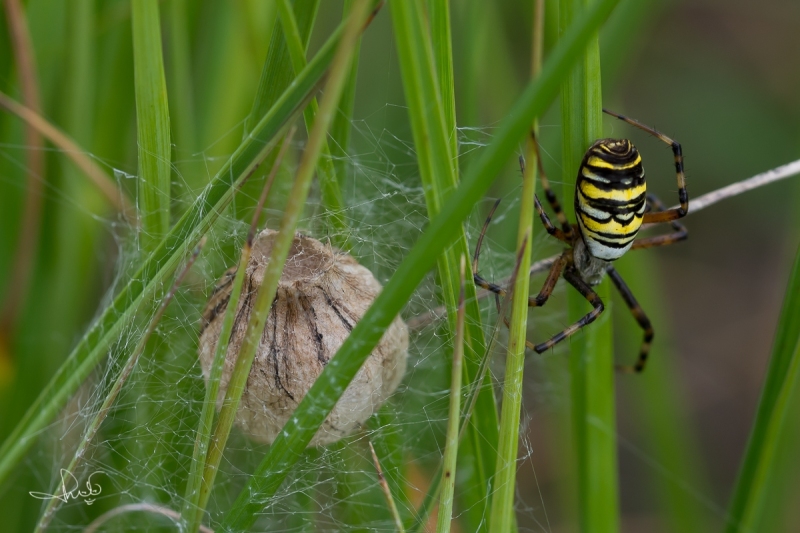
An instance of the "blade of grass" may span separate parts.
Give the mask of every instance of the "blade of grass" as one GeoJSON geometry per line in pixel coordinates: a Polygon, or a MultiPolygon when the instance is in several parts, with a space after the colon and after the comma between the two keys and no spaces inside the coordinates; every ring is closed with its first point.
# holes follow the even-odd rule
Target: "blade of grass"
{"type": "Polygon", "coordinates": [[[386,499],[388,505],[398,533],[406,533],[401,519],[391,490],[384,476],[380,462],[371,441],[368,441],[371,454],[378,476],[379,483],[386,499]]]}
{"type": "Polygon", "coordinates": [[[184,216],[179,220],[157,248],[143,261],[141,267],[83,337],[0,448],[0,484],[7,477],[40,432],[62,408],[72,394],[120,338],[143,301],[151,299],[168,275],[172,273],[187,250],[196,245],[231,200],[233,193],[255,170],[274,145],[288,122],[297,115],[322,78],[332,58],[341,33],[341,25],[319,51],[309,65],[260,120],[184,216]]]}
{"type": "MultiPolygon", "coordinates": [[[[64,470],[71,473],[75,472],[101,426],[144,350],[148,340],[161,320],[166,310],[176,293],[178,288],[196,260],[205,242],[201,241],[195,249],[183,268],[162,300],[156,312],[150,321],[147,329],[137,343],[94,417],[87,427],[70,463],[64,470]]],[[[36,527],[36,533],[46,530],[55,513],[59,507],[59,503],[64,501],[60,498],[49,498],[48,502],[36,527]]]]}
{"type": "MultiPolygon", "coordinates": [[[[168,9],[170,65],[169,72],[169,92],[171,116],[174,120],[175,141],[177,149],[184,152],[193,153],[197,150],[194,92],[194,87],[191,63],[188,11],[186,0],[171,0],[168,4],[168,9]]],[[[178,158],[178,170],[185,178],[189,178],[187,165],[180,165],[180,158],[178,158]]]]}
{"type": "MultiPolygon", "coordinates": [[[[205,508],[239,405],[256,351],[261,341],[264,325],[271,307],[288,253],[295,236],[295,229],[304,209],[311,181],[321,153],[323,144],[345,82],[356,40],[367,18],[371,0],[358,0],[354,3],[332,62],[320,108],[303,154],[272,251],[261,285],[258,289],[239,353],[229,383],[206,461],[200,495],[200,509],[205,508]]],[[[253,521],[256,516],[251,516],[248,520],[253,521]]]]}
{"type": "Polygon", "coordinates": [[[452,520],[456,470],[456,462],[458,454],[461,390],[462,366],[464,347],[464,331],[465,309],[464,303],[465,293],[464,289],[466,256],[461,256],[460,272],[461,286],[457,315],[452,364],[449,411],[445,450],[443,462],[444,466],[441,479],[442,489],[438,516],[437,533],[449,533],[452,520]]]}
{"type": "MultiPolygon", "coordinates": [[[[707,499],[698,495],[712,494],[699,453],[698,439],[692,430],[689,413],[687,409],[685,388],[675,369],[676,353],[662,340],[670,338],[667,313],[655,305],[646,302],[664,302],[665,296],[660,282],[658,259],[645,253],[627,255],[616,262],[615,267],[646,310],[651,322],[657,327],[656,338],[661,340],[654,343],[649,357],[647,370],[625,385],[625,392],[631,391],[620,399],[634,415],[646,448],[647,466],[652,466],[650,484],[654,489],[662,520],[668,531],[693,532],[709,532],[710,518],[706,505],[707,499]]],[[[616,352],[627,362],[638,351],[642,340],[641,330],[635,328],[627,306],[622,306],[617,324],[623,338],[616,352]]],[[[624,443],[619,449],[625,450],[624,443]]]]}
{"type": "MultiPolygon", "coordinates": [[[[454,94],[452,80],[452,59],[449,48],[449,10],[446,0],[434,0],[430,3],[433,26],[430,34],[422,16],[424,12],[422,1],[394,3],[392,12],[405,95],[408,107],[429,218],[434,219],[440,212],[443,203],[457,185],[458,178],[456,152],[457,148],[454,94]],[[438,48],[446,49],[434,57],[433,40],[438,48]],[[444,91],[440,90],[440,82],[447,83],[444,91]],[[437,79],[437,71],[444,79],[437,79]]],[[[489,379],[481,391],[477,408],[479,413],[472,421],[469,437],[477,453],[475,457],[475,479],[465,480],[463,494],[466,509],[475,510],[470,515],[471,527],[476,530],[486,524],[485,515],[489,501],[489,481],[493,474],[494,459],[493,444],[497,438],[497,413],[489,379]]],[[[459,238],[453,247],[445,248],[437,262],[444,302],[448,310],[448,325],[452,333],[456,331],[457,300],[460,284],[458,273],[458,259],[461,255],[470,256],[465,232],[462,228],[459,238]]],[[[465,334],[466,348],[464,371],[466,384],[471,382],[485,349],[485,344],[479,308],[475,297],[476,287],[471,283],[466,289],[468,324],[465,334]]],[[[471,267],[466,274],[472,278],[471,267]]]]}
{"type": "MultiPolygon", "coordinates": [[[[250,113],[245,122],[244,135],[248,133],[256,119],[272,106],[285,89],[295,80],[295,72],[292,65],[282,27],[275,7],[274,20],[269,45],[250,113]]],[[[248,199],[256,196],[261,187],[260,179],[257,178],[243,188],[242,198],[237,200],[234,208],[237,218],[248,220],[252,204],[248,199]]],[[[310,17],[317,11],[303,8],[314,0],[303,0],[295,14],[298,29],[301,35],[304,50],[307,46],[314,20],[310,17]]],[[[285,193],[279,197],[276,193],[275,205],[282,205],[280,201],[285,201],[285,193]]],[[[287,183],[283,189],[279,180],[276,192],[290,189],[287,183]]],[[[272,161],[267,158],[266,165],[271,167],[272,161]]],[[[289,175],[288,169],[284,174],[289,175]]]]}
{"type": "Polygon", "coordinates": [[[529,85],[499,127],[493,141],[466,175],[458,189],[448,198],[439,214],[422,234],[372,305],[348,337],[304,398],[240,493],[224,520],[223,528],[244,530],[255,520],[255,514],[265,507],[335,404],[392,321],[434,263],[440,250],[457,239],[463,221],[477,201],[486,193],[492,181],[516,148],[519,140],[529,130],[531,121],[542,112],[555,97],[562,81],[567,75],[590,38],[616,5],[619,0],[597,0],[574,24],[565,34],[543,67],[541,75],[529,85]]]}
{"type": "MultiPolygon", "coordinates": [[[[351,124],[353,116],[360,51],[360,39],[355,49],[353,62],[349,76],[344,88],[339,107],[339,111],[334,118],[330,132],[332,142],[330,146],[331,155],[334,160],[335,174],[341,185],[347,173],[347,159],[349,155],[351,124]]],[[[349,12],[353,0],[344,0],[344,13],[349,12]]]]}
{"type": "MultiPolygon", "coordinates": [[[[506,360],[505,377],[502,388],[502,406],[496,468],[490,523],[492,531],[512,531],[515,527],[515,511],[516,479],[520,416],[522,397],[523,373],[525,357],[530,276],[517,276],[512,287],[512,313],[509,328],[509,339],[506,360]]],[[[517,263],[514,271],[527,271],[530,267],[531,250],[529,245],[533,228],[533,212],[536,171],[535,160],[530,160],[524,171],[521,207],[518,228],[517,263]]],[[[533,151],[530,147],[533,140],[529,137],[527,153],[532,155],[533,151]]]]}
{"type": "MultiPolygon", "coordinates": [[[[572,379],[572,410],[574,437],[577,454],[579,521],[582,531],[616,531],[619,527],[615,416],[614,365],[609,301],[605,301],[606,310],[595,322],[570,339],[570,367],[572,379]]],[[[598,37],[595,33],[578,65],[562,88],[563,167],[564,199],[561,205],[573,205],[574,181],[583,155],[593,141],[603,137],[601,82],[598,37]]],[[[586,0],[567,0],[559,3],[560,27],[565,28],[593,3],[586,0]]],[[[576,291],[569,291],[568,303],[570,321],[577,320],[588,311],[588,302],[576,291]]],[[[594,289],[601,294],[609,294],[609,284],[607,280],[594,289]]]]}
{"type": "Polygon", "coordinates": [[[286,151],[290,145],[294,131],[294,127],[287,135],[273,164],[272,169],[264,187],[252,220],[248,236],[243,247],[231,290],[206,387],[206,393],[200,417],[193,453],[189,476],[186,487],[182,516],[188,531],[196,531],[200,526],[204,510],[200,505],[202,490],[203,473],[208,451],[220,382],[243,283],[250,257],[261,210],[264,205],[286,151]]]}
{"type": "MultiPolygon", "coordinates": [[[[292,63],[282,25],[276,17],[275,25],[272,34],[266,59],[252,107],[251,113],[245,123],[245,135],[249,132],[255,122],[270,108],[280,95],[292,82],[296,75],[292,63]]],[[[316,15],[316,9],[304,9],[298,9],[296,16],[296,22],[303,44],[303,51],[307,47],[314,19],[316,15]]],[[[310,6],[316,0],[302,0],[300,6],[310,6]]],[[[342,31],[340,26],[337,31],[342,31]]]]}
{"type": "Polygon", "coordinates": [[[170,121],[162,51],[158,0],[137,0],[131,4],[137,122],[139,165],[139,176],[137,181],[140,213],[142,225],[141,239],[143,250],[152,251],[170,228],[170,186],[171,168],[170,121]]]}
{"type": "MultiPolygon", "coordinates": [[[[37,245],[39,241],[42,209],[44,198],[42,192],[45,161],[44,156],[44,141],[40,131],[28,122],[25,129],[26,161],[26,180],[23,216],[11,273],[5,289],[6,293],[0,311],[0,350],[5,353],[7,344],[11,344],[7,338],[17,326],[18,317],[28,291],[36,260],[37,245]]],[[[23,101],[36,113],[41,111],[38,79],[36,74],[35,55],[28,25],[20,0],[5,0],[5,9],[23,101]]]]}
{"type": "MultiPolygon", "coordinates": [[[[318,177],[320,184],[321,198],[325,215],[323,219],[323,225],[330,234],[332,242],[338,247],[346,250],[350,248],[348,242],[349,232],[347,223],[344,217],[345,204],[336,174],[327,139],[323,139],[322,150],[318,165],[318,177]]],[[[289,0],[278,0],[278,7],[281,23],[294,72],[299,72],[306,66],[306,49],[307,43],[303,43],[289,0]]],[[[304,118],[307,130],[310,135],[318,109],[317,98],[313,98],[304,111],[304,118]]],[[[296,3],[298,9],[305,7],[315,13],[310,17],[313,21],[319,2],[317,0],[296,3]]]]}
{"type": "MultiPolygon", "coordinates": [[[[492,503],[491,526],[495,531],[513,531],[515,524],[516,477],[523,378],[526,345],[530,276],[523,275],[516,278],[512,288],[512,311],[506,362],[505,379],[502,390],[502,407],[496,469],[497,475],[492,503]]],[[[514,271],[528,272],[531,264],[531,245],[534,228],[533,224],[535,191],[538,167],[536,143],[536,120],[534,120],[526,144],[527,163],[524,168],[517,236],[517,251],[518,263],[514,271]]],[[[532,55],[531,78],[535,80],[541,70],[543,47],[543,0],[537,0],[532,35],[532,55]]]]}
{"type": "MultiPolygon", "coordinates": [[[[490,362],[490,355],[493,351],[493,343],[497,338],[496,334],[501,322],[497,322],[491,337],[492,341],[488,347],[479,367],[477,374],[470,387],[464,403],[466,407],[461,411],[458,437],[460,445],[467,430],[477,402],[478,394],[482,387],[490,362]]],[[[410,533],[417,533],[425,526],[436,502],[438,501],[444,467],[443,460],[431,479],[431,483],[421,503],[416,510],[415,515],[407,526],[410,533]]],[[[516,268],[506,285],[513,286],[518,273],[516,268]]],[[[472,455],[471,442],[467,441],[462,448],[466,449],[467,454],[472,455]]],[[[506,300],[501,307],[501,313],[505,314],[508,301],[506,300]]]]}
{"type": "Polygon", "coordinates": [[[782,435],[786,429],[789,400],[800,376],[800,248],[798,250],[785,294],[785,298],[776,333],[773,349],[756,416],[730,504],[726,529],[728,533],[744,531],[757,531],[775,466],[775,455],[782,435]]]}
{"type": "Polygon", "coordinates": [[[0,91],[0,106],[18,117],[52,143],[72,161],[106,199],[108,203],[131,220],[136,224],[136,214],[134,206],[123,190],[118,188],[112,178],[87,155],[85,150],[70,137],[33,110],[17,102],[0,91]]]}

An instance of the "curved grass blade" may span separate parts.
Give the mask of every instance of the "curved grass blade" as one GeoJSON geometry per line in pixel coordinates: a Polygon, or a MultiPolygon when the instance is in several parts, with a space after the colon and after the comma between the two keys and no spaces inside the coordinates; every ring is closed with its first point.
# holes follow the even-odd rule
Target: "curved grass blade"
{"type": "MultiPolygon", "coordinates": [[[[619,526],[615,415],[614,368],[610,302],[605,298],[605,311],[595,322],[570,339],[570,365],[572,384],[572,413],[575,448],[577,453],[579,522],[582,531],[617,531],[619,526]]],[[[562,205],[573,205],[574,180],[585,151],[595,139],[603,138],[601,83],[598,37],[594,34],[578,66],[569,77],[562,90],[563,151],[562,156],[564,194],[562,205]]],[[[593,3],[585,0],[569,0],[559,3],[559,15],[562,27],[566,27],[593,3]]],[[[588,303],[577,291],[569,291],[568,302],[570,321],[576,320],[587,313],[588,303]]],[[[596,289],[600,294],[609,294],[609,284],[607,280],[596,289]]]]}
{"type": "Polygon", "coordinates": [[[250,371],[257,349],[261,342],[265,323],[275,297],[279,281],[294,237],[297,224],[303,213],[311,183],[333,115],[346,80],[355,43],[367,18],[371,0],[357,0],[353,5],[334,57],[320,108],[299,165],[295,179],[261,284],[258,289],[239,353],[233,369],[206,460],[201,488],[198,512],[205,509],[250,371]]]}
{"type": "MultiPolygon", "coordinates": [[[[85,431],[82,439],[70,463],[64,470],[74,473],[111,409],[128,378],[133,371],[150,338],[176,293],[178,288],[196,260],[205,242],[201,241],[192,253],[182,270],[178,275],[167,293],[164,297],[149,324],[147,329],[138,342],[116,379],[99,409],[85,431]]],[[[60,504],[63,500],[59,498],[50,498],[36,528],[36,532],[44,531],[52,519],[60,504]]]]}
{"type": "Polygon", "coordinates": [[[449,410],[445,449],[443,461],[444,468],[441,476],[442,491],[438,516],[437,533],[449,533],[453,517],[452,515],[455,485],[456,463],[458,452],[461,403],[462,364],[464,348],[464,332],[465,310],[464,301],[465,293],[464,289],[466,258],[462,254],[460,268],[461,287],[458,306],[452,363],[449,410]]]}
{"type": "Polygon", "coordinates": [[[141,267],[79,342],[0,449],[0,484],[4,481],[43,428],[54,418],[83,381],[116,343],[125,341],[123,334],[143,302],[153,297],[189,249],[195,246],[230,202],[234,192],[257,167],[276,142],[287,125],[302,109],[324,75],[333,57],[341,32],[341,26],[328,40],[309,64],[257,124],[187,212],[176,224],[160,244],[144,261],[141,267]]]}
{"type": "Polygon", "coordinates": [[[233,504],[222,525],[223,529],[246,530],[255,520],[256,514],[267,505],[322,423],[394,318],[433,265],[440,250],[457,239],[463,220],[486,191],[528,130],[533,119],[543,112],[555,97],[562,82],[592,36],[616,5],[619,0],[597,0],[566,33],[554,50],[538,78],[529,85],[498,129],[494,140],[467,174],[461,184],[445,202],[439,215],[432,220],[365,315],[356,326],[309,391],[233,504]]]}
{"type": "MultiPolygon", "coordinates": [[[[249,232],[241,253],[239,262],[228,299],[222,325],[206,387],[206,392],[200,417],[198,431],[196,436],[189,476],[187,481],[182,516],[188,531],[198,531],[202,519],[203,509],[200,505],[203,491],[202,481],[213,425],[217,397],[225,359],[227,353],[239,300],[251,254],[259,217],[286,151],[290,145],[295,128],[292,128],[283,142],[278,155],[273,163],[271,172],[265,184],[251,223],[249,232]]],[[[211,487],[205,487],[207,493],[211,487]]]]}
{"type": "MultiPolygon", "coordinates": [[[[433,219],[439,214],[443,203],[458,183],[457,151],[452,58],[449,52],[449,10],[446,0],[432,0],[430,4],[432,28],[429,33],[423,17],[423,1],[394,3],[392,14],[404,88],[429,218],[433,219]],[[434,56],[434,41],[438,54],[434,56]]],[[[489,501],[489,485],[494,469],[494,444],[497,440],[497,411],[489,378],[480,392],[476,408],[478,412],[469,429],[469,437],[475,450],[474,478],[465,480],[461,491],[471,528],[477,530],[486,524],[485,515],[489,501]]],[[[460,286],[458,271],[459,257],[471,255],[463,228],[454,246],[443,249],[437,263],[444,303],[448,311],[448,324],[451,333],[456,331],[457,300],[460,286]]],[[[465,363],[463,367],[465,382],[471,383],[485,349],[485,343],[475,284],[465,286],[468,318],[465,333],[465,363]]],[[[472,272],[469,266],[466,274],[471,280],[472,272]]]]}
{"type": "Polygon", "coordinates": [[[159,8],[157,0],[139,0],[131,3],[131,7],[137,124],[139,174],[137,182],[141,223],[141,242],[144,250],[153,251],[170,228],[170,186],[171,168],[170,121],[162,53],[159,8]]]}
{"type": "MultiPolygon", "coordinates": [[[[338,247],[345,250],[350,248],[348,243],[349,229],[343,214],[345,205],[327,139],[323,139],[322,151],[318,164],[318,177],[320,184],[321,199],[325,213],[323,225],[330,233],[333,243],[338,247]]],[[[306,50],[301,38],[289,0],[278,0],[279,15],[281,20],[294,71],[299,72],[306,66],[306,50]]],[[[313,97],[309,104],[304,111],[304,118],[307,131],[311,132],[318,109],[317,99],[313,97]]],[[[318,2],[313,2],[315,13],[318,2]]]]}
{"type": "Polygon", "coordinates": [[[755,420],[730,504],[726,532],[758,531],[767,493],[775,467],[775,457],[782,434],[786,431],[787,413],[791,407],[789,401],[800,377],[800,251],[799,247],[786,291],[786,295],[778,325],[773,349],[755,420]]]}
{"type": "MultiPolygon", "coordinates": [[[[506,362],[505,378],[502,389],[502,408],[497,457],[495,491],[493,497],[490,524],[494,531],[513,531],[516,523],[515,511],[516,481],[519,436],[520,414],[522,402],[523,378],[526,345],[530,276],[516,277],[512,289],[512,311],[506,362]]],[[[538,170],[537,151],[535,145],[537,124],[535,119],[531,126],[532,130],[527,139],[526,148],[527,163],[524,168],[517,236],[517,264],[515,271],[528,272],[531,264],[535,190],[538,170]]],[[[536,0],[535,5],[531,76],[534,80],[541,70],[543,47],[543,0],[536,0]]]]}

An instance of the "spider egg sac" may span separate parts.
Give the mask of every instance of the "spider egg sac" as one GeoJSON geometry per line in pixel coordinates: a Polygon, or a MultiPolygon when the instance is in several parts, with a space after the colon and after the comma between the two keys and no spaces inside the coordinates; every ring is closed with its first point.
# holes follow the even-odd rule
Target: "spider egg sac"
{"type": "MultiPolygon", "coordinates": [[[[381,286],[368,269],[358,264],[353,257],[297,232],[291,246],[242,397],[236,420],[243,432],[258,442],[272,443],[309,389],[381,290],[381,286]]],[[[404,322],[397,316],[312,440],[309,446],[328,445],[352,433],[374,413],[397,387],[405,372],[408,346],[408,331],[404,322]]],[[[258,289],[261,284],[277,231],[265,230],[256,237],[243,284],[217,398],[217,409],[221,407],[258,289]]],[[[204,376],[207,381],[236,272],[231,268],[218,283],[204,311],[199,346],[199,356],[204,376]]]]}

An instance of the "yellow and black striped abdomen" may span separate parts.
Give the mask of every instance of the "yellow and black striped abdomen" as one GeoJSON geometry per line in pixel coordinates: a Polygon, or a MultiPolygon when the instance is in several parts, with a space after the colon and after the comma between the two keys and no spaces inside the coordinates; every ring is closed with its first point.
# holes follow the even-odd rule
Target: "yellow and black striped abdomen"
{"type": "Polygon", "coordinates": [[[638,151],[629,140],[602,139],[595,142],[589,149],[583,159],[576,182],[575,209],[578,222],[585,243],[592,256],[608,261],[618,259],[630,248],[641,225],[646,205],[646,189],[645,176],[638,151]]]}

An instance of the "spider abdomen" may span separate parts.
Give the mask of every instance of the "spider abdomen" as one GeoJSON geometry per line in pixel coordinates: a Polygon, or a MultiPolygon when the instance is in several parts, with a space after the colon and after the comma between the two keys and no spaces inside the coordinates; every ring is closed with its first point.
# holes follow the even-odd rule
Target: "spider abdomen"
{"type": "Polygon", "coordinates": [[[602,139],[595,142],[586,153],[581,164],[576,182],[575,207],[578,223],[585,244],[592,256],[607,261],[612,261],[622,256],[631,246],[641,225],[646,205],[646,191],[645,174],[638,151],[629,140],[602,139]]]}

